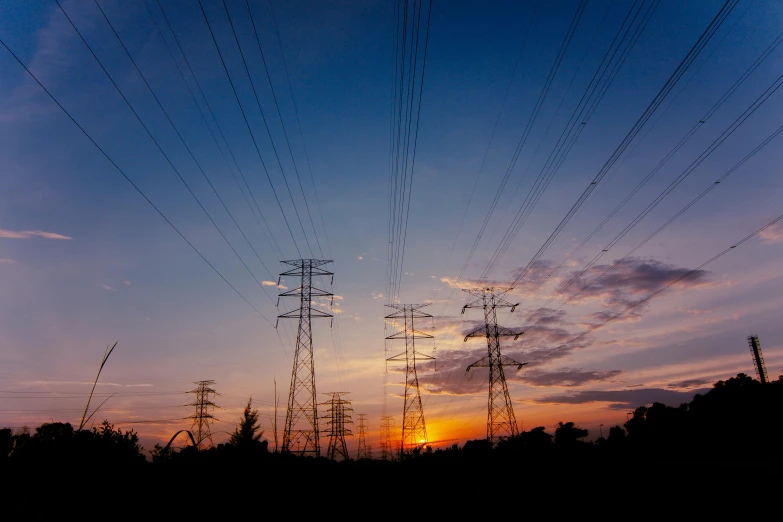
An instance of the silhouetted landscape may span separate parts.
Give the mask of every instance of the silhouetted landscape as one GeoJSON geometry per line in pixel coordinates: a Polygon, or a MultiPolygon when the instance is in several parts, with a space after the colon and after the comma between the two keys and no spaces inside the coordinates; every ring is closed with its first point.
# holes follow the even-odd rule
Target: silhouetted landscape
{"type": "Polygon", "coordinates": [[[256,411],[249,404],[228,442],[201,450],[190,445],[178,450],[157,445],[149,451],[139,445],[137,433],[115,429],[108,420],[88,430],[76,430],[68,423],[49,422],[29,431],[0,430],[0,449],[3,476],[15,478],[6,491],[5,512],[21,517],[30,515],[48,518],[59,512],[69,498],[85,497],[90,506],[125,506],[130,513],[151,508],[176,512],[198,506],[199,480],[207,481],[209,498],[220,499],[220,512],[248,509],[249,495],[292,495],[295,482],[306,479],[323,485],[316,497],[328,498],[331,484],[355,493],[404,482],[406,476],[424,478],[438,489],[451,477],[470,476],[488,472],[511,483],[539,484],[542,479],[589,470],[603,474],[642,465],[646,474],[661,471],[737,473],[763,477],[778,474],[783,457],[780,435],[783,424],[783,376],[765,385],[742,373],[725,381],[720,381],[707,393],[677,407],[660,404],[637,408],[623,426],[610,427],[606,436],[587,442],[590,433],[571,422],[561,422],[551,428],[541,426],[500,441],[495,447],[484,439],[437,449],[427,447],[401,460],[386,461],[375,459],[336,461],[271,452],[267,440],[263,440],[256,411]]]}

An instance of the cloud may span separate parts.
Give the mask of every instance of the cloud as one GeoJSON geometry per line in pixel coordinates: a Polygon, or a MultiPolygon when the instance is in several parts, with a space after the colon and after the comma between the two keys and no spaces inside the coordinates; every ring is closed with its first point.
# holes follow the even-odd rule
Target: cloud
{"type": "Polygon", "coordinates": [[[691,390],[686,392],[675,391],[658,388],[638,388],[612,391],[584,391],[571,395],[556,395],[531,401],[538,404],[584,404],[600,402],[610,403],[608,408],[619,410],[632,410],[640,406],[646,406],[656,402],[662,403],[671,406],[676,406],[691,401],[696,393],[705,393],[711,389],[707,388],[691,390]]]}
{"type": "Polygon", "coordinates": [[[0,264],[14,264],[18,263],[14,260],[9,258],[0,258],[0,264]]]}
{"type": "Polygon", "coordinates": [[[127,280],[123,281],[123,283],[125,286],[130,286],[132,284],[131,281],[127,280]]]}
{"type": "Polygon", "coordinates": [[[384,294],[379,292],[373,292],[372,295],[373,299],[376,300],[382,299],[384,298],[384,294]]]}
{"type": "Polygon", "coordinates": [[[71,240],[72,237],[67,236],[51,232],[36,230],[13,231],[0,228],[0,238],[9,239],[28,239],[34,237],[38,237],[46,239],[61,240],[71,240]]]}
{"type": "MultiPolygon", "coordinates": [[[[577,276],[574,288],[583,288],[580,293],[579,299],[601,298],[605,304],[626,306],[632,303],[634,299],[653,292],[690,272],[690,268],[678,267],[651,259],[629,258],[617,263],[611,271],[607,272],[613,265],[597,265],[577,276]]],[[[685,279],[678,282],[675,286],[682,288],[691,288],[707,284],[708,272],[704,270],[698,270],[685,279]]]]}
{"type": "Polygon", "coordinates": [[[671,383],[666,386],[669,388],[693,388],[711,384],[711,381],[704,379],[687,379],[689,380],[678,381],[680,382],[671,383]]]}
{"type": "Polygon", "coordinates": [[[549,371],[534,369],[530,371],[524,372],[523,379],[525,383],[535,386],[553,386],[576,387],[592,382],[600,382],[610,380],[622,373],[622,370],[597,371],[566,368],[562,368],[554,371],[549,371]]]}
{"type": "Polygon", "coordinates": [[[282,284],[277,285],[277,283],[273,281],[263,280],[262,282],[262,286],[269,287],[271,286],[276,287],[279,289],[288,289],[288,287],[282,284]]]}
{"type": "Polygon", "coordinates": [[[758,233],[760,238],[761,238],[763,243],[768,244],[773,244],[783,242],[783,223],[778,223],[758,233]]]}
{"type": "MultiPolygon", "coordinates": [[[[38,380],[25,383],[23,384],[31,386],[42,385],[80,385],[91,386],[95,383],[91,381],[58,381],[38,380]]],[[[97,386],[127,387],[151,387],[155,385],[148,383],[122,384],[113,382],[106,382],[98,381],[97,386]]]]}
{"type": "Polygon", "coordinates": [[[361,255],[359,255],[358,254],[357,259],[361,261],[362,260],[365,258],[361,255]]]}
{"type": "Polygon", "coordinates": [[[110,286],[105,284],[101,284],[100,286],[104,289],[108,291],[116,291],[116,289],[110,286]]]}

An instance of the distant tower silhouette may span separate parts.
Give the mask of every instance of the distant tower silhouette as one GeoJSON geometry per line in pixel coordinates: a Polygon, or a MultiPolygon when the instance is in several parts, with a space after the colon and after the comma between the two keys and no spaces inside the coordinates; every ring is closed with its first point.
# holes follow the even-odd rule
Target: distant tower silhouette
{"type": "Polygon", "coordinates": [[[389,416],[381,416],[380,439],[381,460],[393,460],[394,452],[392,444],[392,435],[391,435],[393,427],[393,417],[389,416]]]}
{"type": "Polygon", "coordinates": [[[195,407],[195,413],[187,418],[192,420],[192,425],[190,431],[195,439],[196,447],[199,447],[204,440],[208,440],[211,445],[214,445],[209,425],[210,421],[218,420],[210,413],[210,410],[218,407],[211,399],[218,394],[212,387],[216,381],[212,380],[196,381],[197,388],[188,392],[194,394],[197,398],[187,406],[195,407]]]}
{"type": "Polygon", "coordinates": [[[358,418],[358,422],[357,426],[358,430],[358,443],[357,460],[371,458],[371,451],[366,443],[366,433],[367,429],[366,420],[367,415],[363,413],[357,414],[358,418]]]}
{"type": "Polygon", "coordinates": [[[299,276],[301,281],[299,287],[279,294],[280,297],[299,297],[301,307],[277,317],[298,319],[298,328],[286,417],[282,445],[282,451],[295,451],[301,455],[320,456],[320,448],[314,367],[311,318],[333,317],[332,315],[312,307],[312,299],[316,297],[332,297],[334,294],[312,287],[312,276],[334,275],[319,267],[332,261],[327,260],[301,259],[282,262],[295,267],[279,276],[299,276]]]}
{"type": "Polygon", "coordinates": [[[387,319],[403,319],[404,329],[387,337],[386,339],[405,339],[405,351],[386,360],[395,361],[406,360],[406,371],[402,434],[400,453],[401,458],[410,453],[415,449],[423,447],[428,441],[418,381],[416,366],[416,360],[435,360],[431,356],[415,351],[415,338],[433,338],[433,336],[414,329],[414,319],[423,318],[431,318],[431,315],[420,311],[427,304],[411,304],[407,305],[395,304],[389,304],[388,306],[399,311],[386,316],[387,319]]]}
{"type": "Polygon", "coordinates": [[[747,338],[753,360],[753,361],[757,376],[762,384],[766,384],[769,380],[762,353],[758,336],[756,335],[752,335],[747,338]]]}
{"type": "Polygon", "coordinates": [[[335,460],[337,455],[341,455],[344,460],[349,460],[345,435],[352,436],[352,431],[346,428],[346,424],[352,423],[350,412],[353,411],[350,407],[351,402],[342,398],[342,396],[350,392],[331,392],[325,394],[331,396],[330,401],[321,404],[328,406],[327,414],[324,418],[328,419],[327,423],[329,427],[326,433],[330,435],[327,455],[330,460],[335,460]]]}
{"type": "Polygon", "coordinates": [[[475,367],[489,367],[489,385],[487,431],[487,440],[494,444],[503,438],[517,436],[519,433],[503,369],[504,366],[516,366],[518,370],[527,363],[520,363],[508,357],[501,355],[499,337],[504,336],[513,336],[515,340],[524,332],[517,332],[497,325],[496,309],[509,307],[512,313],[518,304],[512,304],[497,296],[494,288],[464,290],[475,298],[463,306],[462,313],[469,308],[484,308],[484,324],[466,335],[464,341],[471,337],[486,337],[488,355],[468,366],[466,372],[475,367]]]}

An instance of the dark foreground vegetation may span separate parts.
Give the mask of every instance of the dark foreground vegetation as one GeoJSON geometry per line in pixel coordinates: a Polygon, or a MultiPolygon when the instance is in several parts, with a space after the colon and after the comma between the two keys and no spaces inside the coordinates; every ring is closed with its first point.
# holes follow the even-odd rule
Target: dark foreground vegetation
{"type": "Polygon", "coordinates": [[[474,502],[490,486],[492,493],[510,501],[575,490],[651,493],[640,485],[652,481],[665,489],[678,482],[689,486],[718,478],[722,483],[760,484],[779,479],[783,462],[783,377],[765,385],[741,373],[735,378],[718,382],[711,391],[675,408],[661,404],[637,408],[626,424],[608,429],[607,436],[587,443],[588,432],[571,422],[559,423],[550,433],[540,426],[493,447],[484,439],[446,448],[427,448],[402,461],[369,460],[337,462],[270,452],[257,424],[257,413],[249,405],[229,442],[199,452],[191,446],[177,452],[158,446],[148,453],[139,445],[137,433],[118,430],[105,420],[100,427],[77,431],[68,422],[39,425],[33,433],[0,430],[0,476],[7,482],[3,487],[3,512],[17,519],[52,519],[66,514],[116,519],[157,518],[167,516],[216,514],[221,521],[234,514],[273,515],[280,504],[296,510],[321,510],[327,501],[349,498],[378,510],[396,497],[410,495],[410,502],[426,504],[425,497],[449,503],[450,509],[459,509],[460,502],[474,502]]]}

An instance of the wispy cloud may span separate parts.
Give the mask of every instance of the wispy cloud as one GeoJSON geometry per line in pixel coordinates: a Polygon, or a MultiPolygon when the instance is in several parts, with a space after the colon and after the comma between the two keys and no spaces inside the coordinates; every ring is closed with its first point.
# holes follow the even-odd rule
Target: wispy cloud
{"type": "Polygon", "coordinates": [[[67,236],[51,232],[36,230],[31,230],[13,231],[0,228],[0,238],[9,239],[28,239],[34,237],[38,237],[46,239],[61,240],[71,240],[72,237],[67,236]]]}
{"type": "Polygon", "coordinates": [[[110,286],[105,284],[101,284],[100,286],[104,289],[108,291],[116,291],[116,289],[110,286]]]}
{"type": "Polygon", "coordinates": [[[683,403],[691,401],[696,393],[706,393],[709,388],[681,392],[658,388],[638,388],[612,391],[584,391],[571,395],[556,395],[531,401],[538,404],[584,404],[600,402],[611,403],[607,406],[611,409],[624,410],[630,410],[657,402],[672,406],[678,406],[683,403]]]}
{"type": "Polygon", "coordinates": [[[588,383],[605,381],[614,379],[623,372],[620,370],[598,371],[568,368],[562,368],[554,371],[549,371],[538,369],[534,369],[524,373],[523,380],[528,384],[535,386],[552,386],[577,387],[588,383]]]}
{"type": "Polygon", "coordinates": [[[776,243],[783,242],[783,223],[778,223],[760,232],[759,236],[765,244],[772,244],[776,243]]]}
{"type": "MultiPolygon", "coordinates": [[[[52,386],[59,385],[82,385],[93,386],[93,381],[72,381],[40,380],[32,381],[24,384],[33,386],[38,385],[48,385],[52,386]]],[[[148,383],[123,384],[112,382],[103,382],[99,381],[96,385],[101,386],[124,387],[152,387],[155,385],[148,383]]]]}
{"type": "Polygon", "coordinates": [[[0,264],[14,264],[18,263],[14,260],[9,258],[0,258],[0,264]]]}
{"type": "Polygon", "coordinates": [[[288,289],[288,287],[282,284],[278,285],[276,282],[267,280],[263,280],[261,285],[268,287],[276,287],[280,289],[288,289]]]}
{"type": "Polygon", "coordinates": [[[123,281],[123,283],[125,286],[130,286],[132,284],[131,281],[127,280],[123,281]]]}

